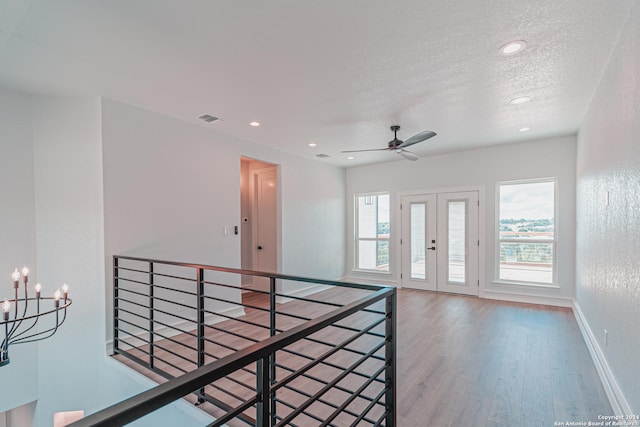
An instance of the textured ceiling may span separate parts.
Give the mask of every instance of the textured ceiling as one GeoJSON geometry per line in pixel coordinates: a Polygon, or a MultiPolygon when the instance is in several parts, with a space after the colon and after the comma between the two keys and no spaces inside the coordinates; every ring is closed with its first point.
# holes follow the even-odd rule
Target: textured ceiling
{"type": "Polygon", "coordinates": [[[320,161],[345,166],[398,159],[391,152],[359,153],[350,161],[339,150],[384,147],[391,138],[390,125],[401,124],[400,140],[424,130],[434,130],[439,136],[411,148],[421,156],[522,140],[576,133],[634,0],[448,0],[322,0],[255,1],[85,0],[0,0],[0,85],[27,93],[95,96],[100,95],[205,126],[215,130],[311,158],[322,152],[331,156],[320,161]],[[505,42],[520,39],[527,40],[528,48],[515,56],[501,56],[498,50],[505,42]],[[195,118],[207,112],[224,120],[207,124],[195,118]],[[533,101],[511,106],[508,100],[525,95],[533,101]],[[248,122],[261,121],[261,127],[249,127],[248,122]],[[523,126],[531,127],[530,132],[517,132],[523,126]]]}

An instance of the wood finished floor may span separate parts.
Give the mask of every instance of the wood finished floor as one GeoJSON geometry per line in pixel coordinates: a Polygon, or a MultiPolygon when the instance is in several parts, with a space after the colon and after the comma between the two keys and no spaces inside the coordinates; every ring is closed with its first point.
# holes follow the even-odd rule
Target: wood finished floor
{"type": "MultiPolygon", "coordinates": [[[[553,426],[555,421],[597,421],[599,415],[611,415],[612,411],[575,320],[570,309],[487,300],[469,297],[410,290],[398,290],[398,363],[397,367],[398,425],[402,427],[540,427],[553,426]]],[[[278,305],[281,310],[315,317],[330,308],[316,309],[293,302],[278,305]]],[[[342,289],[321,294],[327,299],[344,303],[348,297],[353,300],[357,294],[342,289]]],[[[262,306],[267,302],[262,296],[250,293],[244,296],[243,303],[262,306]]],[[[164,381],[161,377],[118,356],[123,362],[159,382],[164,381]]],[[[246,318],[265,325],[265,314],[248,308],[246,318]]],[[[228,380],[223,387],[242,397],[248,391],[228,380]]],[[[231,331],[243,330],[242,325],[229,321],[215,325],[231,331]]],[[[235,348],[251,344],[238,337],[225,342],[235,348]]],[[[284,317],[278,324],[286,329],[298,324],[297,320],[284,317]]],[[[174,356],[172,362],[190,371],[193,366],[174,356]]],[[[238,374],[236,379],[251,384],[253,380],[247,372],[238,374]]],[[[250,330],[250,334],[257,339],[267,337],[262,330],[250,330]]],[[[313,419],[295,423],[305,427],[318,424],[313,419]]],[[[299,387],[309,387],[309,392],[315,392],[314,385],[301,382],[299,387]]],[[[206,404],[200,407],[216,414],[216,409],[206,404]]],[[[336,394],[327,400],[336,402],[343,397],[336,394]]],[[[220,346],[220,356],[231,351],[220,346]]],[[[230,426],[247,424],[229,422],[230,426]]],[[[344,425],[338,419],[334,425],[344,425]]],[[[220,335],[217,339],[230,340],[220,335]]],[[[303,363],[292,359],[290,363],[303,363]]],[[[306,352],[311,351],[307,343],[306,352]]]]}

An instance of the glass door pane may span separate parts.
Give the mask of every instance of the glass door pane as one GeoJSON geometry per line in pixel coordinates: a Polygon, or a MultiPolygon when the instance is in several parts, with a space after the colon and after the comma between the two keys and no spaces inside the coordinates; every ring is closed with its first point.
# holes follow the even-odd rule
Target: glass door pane
{"type": "Polygon", "coordinates": [[[448,239],[447,268],[448,274],[447,281],[451,283],[466,283],[466,209],[467,203],[464,199],[463,201],[448,201],[447,210],[448,223],[447,238],[448,239]]]}
{"type": "Polygon", "coordinates": [[[410,226],[411,238],[410,240],[411,278],[418,279],[426,279],[426,203],[411,203],[410,208],[411,209],[410,216],[411,223],[410,226]]]}

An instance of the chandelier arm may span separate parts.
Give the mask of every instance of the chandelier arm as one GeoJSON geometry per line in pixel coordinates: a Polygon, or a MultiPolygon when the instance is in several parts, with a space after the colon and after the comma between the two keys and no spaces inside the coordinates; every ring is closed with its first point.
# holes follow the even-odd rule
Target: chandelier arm
{"type": "MultiPolygon", "coordinates": [[[[34,327],[35,327],[39,320],[41,316],[37,316],[40,315],[40,300],[38,297],[37,300],[36,307],[37,305],[36,316],[38,317],[35,317],[32,325],[23,331],[13,337],[14,340],[24,335],[34,327]]],[[[25,292],[25,307],[28,301],[28,299],[25,292]]],[[[26,309],[25,310],[25,314],[24,312],[23,317],[23,321],[26,314],[26,309]]],[[[66,313],[66,306],[65,308],[65,315],[66,313]]],[[[49,313],[43,313],[43,315],[47,314],[49,313]]]]}
{"type": "MultiPolygon", "coordinates": [[[[18,307],[18,288],[15,288],[15,313],[14,322],[11,330],[9,334],[9,340],[13,336],[15,332],[19,329],[23,322],[27,312],[28,306],[28,291],[27,282],[25,278],[24,285],[24,306],[23,313],[20,319],[16,325],[15,319],[17,321],[18,307]]],[[[35,324],[28,328],[31,329],[35,324]]],[[[36,322],[37,324],[37,317],[36,322]]]]}
{"type": "Polygon", "coordinates": [[[13,340],[17,339],[22,336],[29,331],[35,327],[38,322],[39,318],[38,316],[37,318],[35,318],[33,323],[31,326],[17,334],[11,337],[13,340]]]}
{"type": "Polygon", "coordinates": [[[38,332],[28,336],[13,340],[9,342],[10,345],[14,345],[38,341],[46,339],[54,335],[57,331],[59,327],[63,324],[66,319],[66,309],[65,307],[63,316],[62,321],[58,322],[58,311],[56,311],[56,326],[44,331],[38,332]],[[51,332],[48,336],[40,337],[38,336],[51,332]],[[37,336],[39,338],[33,338],[37,336]]]}

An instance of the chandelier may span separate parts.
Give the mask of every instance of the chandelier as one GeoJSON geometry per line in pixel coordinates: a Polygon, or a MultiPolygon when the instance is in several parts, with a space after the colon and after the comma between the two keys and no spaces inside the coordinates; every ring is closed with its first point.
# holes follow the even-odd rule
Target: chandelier
{"type": "Polygon", "coordinates": [[[4,338],[0,344],[0,366],[6,365],[10,362],[9,355],[9,346],[13,345],[39,341],[53,336],[66,319],[67,308],[71,305],[72,301],[68,296],[68,287],[65,283],[61,290],[57,288],[52,297],[41,297],[42,286],[38,282],[34,287],[35,297],[29,297],[28,280],[29,271],[27,267],[23,267],[22,274],[16,268],[12,275],[14,286],[14,299],[4,299],[0,306],[3,316],[0,322],[0,337],[4,328],[4,338]],[[22,277],[23,286],[22,296],[20,294],[20,281],[22,277]]]}

